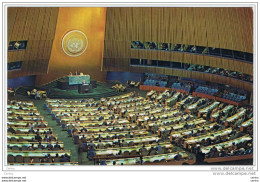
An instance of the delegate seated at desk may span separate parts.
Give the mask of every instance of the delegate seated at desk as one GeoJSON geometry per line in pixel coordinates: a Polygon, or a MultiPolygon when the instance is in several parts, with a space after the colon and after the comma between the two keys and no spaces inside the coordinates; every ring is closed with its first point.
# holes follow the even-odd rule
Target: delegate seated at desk
{"type": "MultiPolygon", "coordinates": [[[[71,73],[70,71],[69,76],[73,76],[72,71],[71,73]]],[[[84,75],[83,72],[80,72],[79,76],[80,74],[81,76],[84,75]]],[[[74,75],[78,75],[78,74],[77,70],[74,75]]]]}

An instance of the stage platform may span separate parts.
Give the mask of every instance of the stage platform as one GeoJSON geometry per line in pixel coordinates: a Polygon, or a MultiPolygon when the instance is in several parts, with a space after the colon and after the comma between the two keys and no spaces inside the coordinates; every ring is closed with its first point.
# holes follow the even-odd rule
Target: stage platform
{"type": "Polygon", "coordinates": [[[58,88],[52,88],[49,93],[48,96],[48,98],[61,98],[70,99],[87,98],[91,98],[98,99],[102,97],[108,97],[118,95],[123,93],[118,93],[111,89],[111,85],[106,83],[101,83],[97,82],[97,87],[92,89],[92,92],[88,93],[83,93],[85,94],[78,93],[78,89],[74,90],[65,90],[58,88]]]}
{"type": "Polygon", "coordinates": [[[15,92],[18,94],[25,96],[27,96],[27,91],[35,88],[38,90],[43,90],[47,91],[47,97],[50,98],[56,98],[63,99],[61,98],[68,99],[75,99],[90,98],[99,99],[102,97],[108,97],[120,95],[133,91],[141,92],[141,95],[144,96],[146,95],[147,91],[139,91],[139,89],[137,88],[127,88],[125,92],[117,92],[111,88],[114,84],[112,83],[105,83],[97,82],[97,87],[92,89],[92,92],[82,94],[78,93],[78,89],[76,90],[63,90],[57,87],[57,84],[52,84],[52,86],[32,87],[21,87],[15,92]]]}

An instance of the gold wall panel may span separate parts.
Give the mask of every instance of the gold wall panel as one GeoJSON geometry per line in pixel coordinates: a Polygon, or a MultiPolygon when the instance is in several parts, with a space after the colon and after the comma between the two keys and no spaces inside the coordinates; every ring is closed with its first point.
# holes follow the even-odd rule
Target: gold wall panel
{"type": "Polygon", "coordinates": [[[8,78],[14,78],[23,76],[43,74],[43,73],[47,73],[48,65],[50,57],[50,50],[52,46],[52,42],[54,38],[59,8],[49,8],[43,7],[39,8],[25,7],[9,7],[7,11],[7,22],[8,45],[10,41],[28,40],[26,50],[16,51],[8,51],[7,58],[9,62],[23,61],[21,70],[11,71],[8,72],[8,78]]]}
{"type": "Polygon", "coordinates": [[[187,54],[174,52],[145,50],[134,50],[130,48],[130,43],[135,40],[185,44],[206,46],[219,48],[230,49],[253,53],[253,13],[251,8],[175,8],[168,8],[107,8],[105,39],[104,51],[105,49],[104,61],[108,58],[120,59],[124,58],[149,59],[169,61],[180,62],[218,67],[253,75],[253,64],[216,57],[211,56],[187,54]]]}
{"type": "MultiPolygon", "coordinates": [[[[41,75],[36,77],[36,83],[39,85],[46,83],[50,81],[69,74],[71,72],[82,72],[91,76],[91,78],[100,81],[105,81],[105,72],[101,72],[101,67],[103,59],[104,34],[105,32],[106,8],[59,8],[59,13],[58,17],[56,30],[52,48],[51,53],[50,60],[48,68],[48,74],[41,75]],[[77,57],[71,57],[65,54],[62,49],[61,45],[62,39],[67,32],[72,30],[79,30],[83,32],[87,36],[88,40],[88,47],[84,53],[77,57]]],[[[116,52],[111,55],[123,56],[116,52]]],[[[114,43],[110,45],[115,46],[114,43]]]]}

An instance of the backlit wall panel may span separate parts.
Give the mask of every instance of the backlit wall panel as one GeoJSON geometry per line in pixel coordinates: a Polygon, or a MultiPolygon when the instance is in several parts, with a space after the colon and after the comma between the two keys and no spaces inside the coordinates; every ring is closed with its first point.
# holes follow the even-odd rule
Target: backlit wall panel
{"type": "Polygon", "coordinates": [[[37,76],[36,83],[40,85],[69,74],[69,73],[82,72],[91,76],[91,79],[93,79],[101,81],[105,80],[105,73],[101,71],[103,56],[104,36],[105,26],[106,8],[59,8],[59,12],[56,29],[55,36],[53,42],[48,70],[48,74],[44,75],[37,76]],[[82,32],[87,36],[88,42],[88,46],[85,52],[79,56],[75,57],[71,57],[64,53],[61,45],[63,37],[67,33],[73,30],[78,30],[82,32]]]}

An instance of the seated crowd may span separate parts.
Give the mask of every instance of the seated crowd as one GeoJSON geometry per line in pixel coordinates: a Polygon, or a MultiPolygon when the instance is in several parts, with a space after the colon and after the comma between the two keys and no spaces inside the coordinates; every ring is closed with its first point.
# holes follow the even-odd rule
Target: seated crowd
{"type": "Polygon", "coordinates": [[[242,93],[240,89],[240,92],[236,90],[232,91],[233,90],[226,91],[228,90],[224,90],[224,92],[222,96],[223,98],[237,102],[240,102],[246,100],[246,93],[242,93]]]}
{"type": "Polygon", "coordinates": [[[195,92],[208,94],[209,95],[213,95],[217,93],[218,91],[218,89],[213,87],[205,86],[201,86],[203,85],[199,86],[195,89],[195,92]]]}
{"type": "Polygon", "coordinates": [[[158,74],[146,73],[145,76],[144,80],[143,85],[152,86],[166,87],[166,86],[168,82],[168,78],[167,76],[158,74]]]}
{"type": "Polygon", "coordinates": [[[8,93],[8,97],[15,96],[16,95],[15,90],[14,88],[8,87],[7,92],[8,93]]]}
{"type": "Polygon", "coordinates": [[[171,87],[172,88],[176,90],[183,90],[188,92],[189,93],[191,89],[192,85],[193,84],[182,82],[174,82],[171,87]]]}
{"type": "Polygon", "coordinates": [[[228,77],[237,79],[250,82],[253,82],[253,77],[250,75],[245,74],[234,71],[228,70],[221,68],[212,67],[200,65],[192,64],[186,64],[185,68],[190,71],[197,71],[207,73],[215,74],[228,77]]]}
{"type": "Polygon", "coordinates": [[[34,90],[28,91],[27,90],[27,94],[30,98],[34,98],[35,100],[39,100],[43,98],[46,98],[47,96],[47,92],[42,90],[32,89],[34,90]]]}
{"type": "Polygon", "coordinates": [[[249,159],[252,155],[252,128],[253,116],[252,107],[248,106],[236,106],[210,99],[191,95],[171,90],[166,90],[160,93],[153,90],[147,93],[147,97],[143,98],[134,92],[129,93],[115,97],[105,98],[95,101],[92,99],[77,101],[50,99],[46,100],[45,107],[56,121],[68,134],[77,145],[80,152],[86,152],[89,159],[100,165],[135,165],[139,164],[143,165],[148,164],[177,164],[201,162],[209,158],[236,156],[248,155],[249,159]]]}
{"type": "MultiPolygon", "coordinates": [[[[241,90],[234,88],[230,88],[226,86],[216,84],[214,85],[208,85],[190,81],[182,80],[173,80],[175,79],[168,81],[159,81],[151,79],[146,79],[143,84],[143,86],[157,86],[157,88],[152,88],[157,90],[158,91],[163,91],[161,90],[166,89],[175,90],[184,93],[202,94],[204,94],[204,97],[212,98],[213,97],[218,97],[218,99],[223,100],[227,100],[231,102],[236,102],[237,105],[243,103],[247,103],[248,101],[247,92],[243,90],[241,90]],[[157,84],[161,82],[165,82],[163,85],[157,84]],[[167,88],[166,85],[170,85],[167,88]]],[[[167,80],[166,78],[162,77],[161,79],[167,80]]]]}
{"type": "Polygon", "coordinates": [[[123,92],[127,89],[126,88],[123,84],[114,84],[116,85],[112,86],[112,90],[113,89],[117,92],[123,92]]]}
{"type": "Polygon", "coordinates": [[[58,136],[54,133],[52,128],[48,126],[48,122],[46,122],[32,102],[24,101],[8,100],[8,119],[7,123],[8,129],[7,128],[8,136],[7,134],[8,146],[7,144],[8,151],[8,155],[7,160],[9,165],[34,165],[38,164],[42,165],[46,164],[61,165],[65,165],[77,164],[70,161],[70,151],[64,149],[64,144],[58,140],[58,136]]]}

